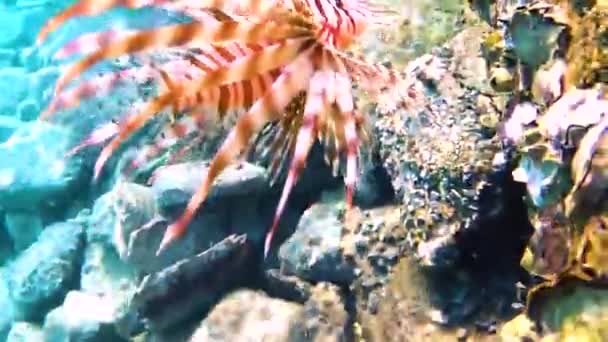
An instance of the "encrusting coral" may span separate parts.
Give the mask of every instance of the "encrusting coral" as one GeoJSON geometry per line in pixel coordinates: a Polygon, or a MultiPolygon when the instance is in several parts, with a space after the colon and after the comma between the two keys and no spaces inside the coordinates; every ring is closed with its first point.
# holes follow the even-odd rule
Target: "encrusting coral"
{"type": "MultiPolygon", "coordinates": [[[[237,109],[247,111],[236,117],[236,124],[212,160],[202,185],[189,203],[183,215],[168,228],[159,248],[159,252],[173,240],[183,235],[196,212],[207,197],[215,179],[228,165],[241,155],[252,139],[266,124],[278,122],[280,129],[274,140],[275,165],[292,155],[290,169],[272,226],[266,238],[265,249],[266,254],[290,191],[296,181],[316,137],[325,145],[327,158],[335,167],[343,154],[346,160],[346,202],[350,207],[357,174],[357,159],[361,144],[368,138],[365,123],[365,115],[357,110],[351,89],[355,81],[370,92],[402,81],[398,74],[380,65],[369,64],[344,52],[370,25],[390,23],[390,12],[364,0],[186,1],[145,0],[107,1],[81,0],[50,20],[38,35],[39,43],[71,17],[96,15],[115,7],[139,8],[151,5],[188,15],[192,22],[136,32],[112,30],[84,35],[65,46],[55,57],[63,57],[82,52],[90,54],[69,68],[57,82],[54,100],[41,118],[49,117],[55,111],[77,105],[81,99],[109,91],[116,84],[130,78],[160,80],[165,89],[135,114],[125,116],[95,131],[79,148],[111,140],[102,151],[95,166],[96,179],[107,160],[124,141],[165,109],[170,107],[169,124],[160,135],[156,144],[157,149],[166,148],[208,126],[222,121],[237,109]],[[146,61],[142,53],[158,49],[178,47],[185,50],[182,60],[162,64],[148,63],[141,67],[107,74],[62,93],[69,82],[100,61],[129,54],[146,61]]],[[[404,99],[416,95],[405,85],[404,99]]]]}

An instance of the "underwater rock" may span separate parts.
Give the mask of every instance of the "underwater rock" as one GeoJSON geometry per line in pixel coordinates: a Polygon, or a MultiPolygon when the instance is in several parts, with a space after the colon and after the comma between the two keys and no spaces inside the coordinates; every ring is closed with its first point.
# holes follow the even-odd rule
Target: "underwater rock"
{"type": "Polygon", "coordinates": [[[584,212],[591,213],[595,210],[599,209],[607,199],[608,183],[608,100],[606,102],[604,117],[598,124],[587,131],[581,141],[573,158],[571,166],[571,173],[574,186],[570,193],[565,200],[566,202],[566,213],[570,215],[577,214],[584,212]]]}
{"type": "Polygon", "coordinates": [[[80,341],[92,342],[121,341],[126,341],[117,334],[114,325],[114,309],[110,302],[111,297],[101,297],[76,291],[70,291],[66,296],[62,306],[56,308],[47,314],[44,323],[44,341],[49,342],[80,341]]]}
{"type": "MultiPolygon", "coordinates": [[[[2,96],[0,103],[0,115],[13,116],[20,101],[27,95],[28,87],[28,75],[25,69],[17,67],[11,67],[7,68],[0,68],[0,94],[10,94],[10,96],[2,96]]],[[[0,32],[3,32],[0,27],[0,32]]]]}
{"type": "Polygon", "coordinates": [[[326,281],[344,285],[348,285],[355,278],[354,265],[351,261],[346,260],[342,252],[342,236],[343,226],[341,220],[343,210],[341,202],[319,204],[315,204],[305,211],[294,234],[280,247],[279,254],[282,273],[296,275],[303,279],[315,282],[326,281]]]}
{"type": "Polygon", "coordinates": [[[425,328],[423,319],[426,312],[430,309],[429,288],[424,275],[415,260],[408,256],[403,256],[391,273],[389,281],[383,287],[374,311],[368,310],[357,311],[358,321],[362,324],[364,339],[372,341],[432,341],[441,339],[433,339],[425,328]]]}
{"type": "MultiPolygon", "coordinates": [[[[230,234],[246,234],[250,243],[261,252],[266,232],[270,227],[278,200],[276,194],[269,185],[264,168],[248,163],[240,163],[229,167],[219,175],[203,208],[197,214],[191,227],[205,226],[205,229],[189,229],[184,238],[167,248],[167,256],[171,253],[179,253],[182,258],[193,255],[207,248],[230,234]],[[188,248],[195,248],[190,254],[181,253],[188,248]],[[184,246],[178,247],[182,242],[184,246]]],[[[161,168],[153,175],[151,188],[155,192],[159,214],[168,221],[176,220],[182,213],[191,197],[200,185],[200,181],[208,166],[207,162],[188,162],[190,163],[176,164],[161,168]]],[[[304,208],[310,201],[311,195],[306,195],[305,191],[315,195],[319,189],[308,183],[299,194],[294,193],[281,220],[275,242],[279,244],[285,233],[292,231],[304,208]]],[[[147,231],[142,230],[138,234],[140,238],[148,236],[155,249],[159,241],[153,230],[147,231]]],[[[153,223],[154,231],[162,230],[162,223],[153,223]]],[[[146,247],[142,244],[144,254],[149,253],[150,245],[146,247]]],[[[274,259],[274,247],[270,258],[274,259]]]]}
{"type": "Polygon", "coordinates": [[[354,205],[361,208],[370,208],[380,206],[394,201],[394,191],[391,184],[390,178],[381,164],[381,160],[374,160],[373,162],[363,166],[359,178],[358,177],[354,195],[354,205]]]}
{"type": "MultiPolygon", "coordinates": [[[[230,167],[221,174],[215,182],[207,201],[210,201],[218,197],[241,196],[256,194],[267,191],[268,187],[263,168],[247,163],[241,163],[241,164],[230,167]]],[[[159,197],[163,197],[163,193],[169,191],[180,191],[189,195],[194,193],[198,189],[205,174],[208,166],[206,162],[191,162],[165,166],[158,169],[153,175],[152,188],[159,197]]],[[[169,207],[186,205],[188,201],[181,203],[167,203],[161,200],[164,206],[169,207]]]]}
{"type": "Polygon", "coordinates": [[[527,318],[525,314],[520,314],[505,324],[500,330],[499,335],[503,342],[517,342],[527,340],[535,341],[538,340],[538,336],[534,329],[534,323],[527,318]]]}
{"type": "Polygon", "coordinates": [[[28,320],[41,320],[48,311],[62,302],[64,296],[69,290],[78,286],[78,273],[82,257],[84,238],[84,230],[82,225],[72,222],[60,222],[46,227],[39,236],[38,240],[16,258],[8,267],[8,285],[11,298],[15,306],[15,312],[17,319],[28,320]]]}
{"type": "Polygon", "coordinates": [[[560,34],[564,31],[566,22],[565,13],[559,11],[562,9],[551,4],[545,4],[541,1],[528,6],[521,7],[514,11],[508,23],[508,30],[512,40],[514,50],[520,61],[534,69],[546,63],[552,57],[552,53],[558,48],[560,34]]]}
{"type": "MultiPolygon", "coordinates": [[[[20,103],[25,103],[28,101],[32,102],[40,107],[43,104],[50,98],[54,84],[61,74],[61,69],[56,66],[42,68],[28,74],[28,97],[20,103]]],[[[37,112],[35,118],[41,113],[37,112]]]]}
{"type": "Polygon", "coordinates": [[[104,296],[111,298],[113,306],[118,307],[127,299],[128,295],[136,286],[136,277],[135,273],[131,267],[122,261],[114,250],[103,244],[98,242],[89,242],[85,248],[83,261],[80,278],[80,290],[88,294],[94,294],[100,296],[104,296]]]}
{"type": "Polygon", "coordinates": [[[458,92],[460,88],[464,88],[475,89],[481,91],[489,90],[489,79],[491,82],[491,75],[488,74],[486,62],[479,54],[480,46],[477,42],[481,42],[481,37],[484,31],[483,27],[467,27],[460,32],[451,39],[441,48],[441,52],[434,55],[444,66],[444,73],[438,89],[443,96],[459,96],[458,92]],[[455,78],[455,81],[459,83],[452,87],[448,86],[452,83],[451,78],[455,78]],[[446,86],[441,86],[442,82],[446,86]]]}
{"type": "Polygon", "coordinates": [[[324,282],[319,282],[312,290],[311,297],[304,305],[304,309],[291,329],[288,340],[301,342],[310,341],[322,341],[335,342],[352,340],[352,330],[349,326],[349,319],[345,305],[345,301],[340,290],[336,285],[324,282]]]}
{"type": "Polygon", "coordinates": [[[480,188],[474,202],[477,209],[453,234],[439,236],[419,245],[417,256],[421,259],[429,294],[429,300],[435,312],[430,316],[435,323],[451,326],[472,323],[487,325],[488,317],[507,317],[513,313],[519,300],[516,283],[527,279],[519,264],[528,240],[533,231],[527,215],[527,208],[523,200],[525,185],[514,182],[511,176],[512,163],[498,165],[494,171],[489,174],[486,182],[480,188]]]}
{"type": "Polygon", "coordinates": [[[36,241],[43,228],[43,224],[42,219],[38,213],[29,211],[9,211],[5,213],[5,220],[4,224],[12,242],[13,248],[16,252],[20,252],[30,246],[34,242],[36,241]]]}
{"type": "Polygon", "coordinates": [[[488,116],[499,117],[500,112],[493,98],[483,95],[489,87],[485,63],[479,52],[483,31],[479,27],[464,30],[452,40],[434,51],[432,55],[422,56],[409,64],[407,70],[418,79],[418,85],[426,96],[421,96],[420,102],[408,108],[400,108],[384,113],[378,112],[378,118],[374,123],[374,132],[377,139],[382,164],[390,177],[398,201],[403,205],[402,222],[408,232],[411,248],[415,249],[420,242],[427,241],[432,237],[448,235],[460,228],[461,223],[470,217],[475,211],[474,197],[492,169],[493,156],[501,149],[500,140],[494,135],[495,128],[486,128],[488,116]],[[439,81],[434,85],[424,81],[425,68],[439,69],[439,81]],[[488,102],[485,106],[479,104],[483,101],[488,102]],[[438,62],[424,62],[429,59],[438,62]]]}
{"type": "Polygon", "coordinates": [[[43,332],[41,327],[33,323],[27,322],[14,322],[5,342],[19,342],[40,341],[44,340],[43,332]]]}
{"type": "Polygon", "coordinates": [[[559,340],[586,341],[605,341],[608,337],[608,291],[604,288],[573,279],[568,279],[556,287],[548,287],[535,292],[530,299],[528,315],[542,330],[543,334],[556,334],[559,340]]]}
{"type": "Polygon", "coordinates": [[[251,257],[251,250],[244,235],[238,236],[232,235],[205,251],[189,258],[183,259],[168,267],[157,272],[145,276],[131,300],[130,311],[136,313],[145,320],[147,328],[155,332],[171,331],[177,324],[201,317],[228,291],[253,275],[245,270],[251,269],[251,263],[256,259],[251,257]]]}
{"type": "Polygon", "coordinates": [[[0,48],[0,68],[13,67],[16,61],[17,61],[18,51],[18,50],[10,48],[0,48]]]}
{"type": "MultiPolygon", "coordinates": [[[[13,248],[11,239],[9,235],[4,226],[4,222],[0,218],[0,268],[12,257],[13,253],[13,248]]],[[[0,217],[4,214],[0,211],[0,217]]]]}
{"type": "Polygon", "coordinates": [[[114,205],[115,194],[111,191],[110,191],[98,197],[93,205],[91,214],[87,218],[87,229],[86,231],[88,243],[97,243],[95,242],[103,243],[104,245],[113,247],[113,240],[114,228],[117,220],[113,205],[114,205]]]}
{"type": "Polygon", "coordinates": [[[573,1],[570,26],[571,28],[571,43],[568,50],[567,57],[569,64],[565,79],[565,83],[569,86],[574,86],[584,88],[592,86],[598,83],[608,84],[608,30],[606,24],[608,20],[608,4],[603,0],[589,0],[587,1],[573,1]]]}
{"type": "Polygon", "coordinates": [[[0,340],[4,340],[8,333],[13,323],[13,305],[8,286],[8,276],[7,272],[4,268],[0,268],[0,307],[3,308],[0,312],[0,340]]]}
{"type": "MultiPolygon", "coordinates": [[[[545,114],[538,119],[538,125],[543,135],[550,139],[554,139],[560,142],[567,140],[566,134],[569,130],[571,126],[579,126],[586,127],[596,124],[600,121],[605,110],[608,106],[608,100],[603,99],[601,87],[586,89],[578,89],[574,88],[568,91],[549,107],[545,114]]],[[[573,144],[576,142],[569,142],[573,144]]]]}
{"type": "Polygon", "coordinates": [[[9,138],[17,129],[23,125],[23,122],[13,116],[0,115],[0,144],[4,142],[9,139],[9,138]]]}
{"type": "Polygon", "coordinates": [[[38,116],[40,112],[40,106],[38,102],[32,99],[25,99],[19,103],[16,109],[16,115],[21,121],[26,122],[30,122],[35,120],[38,116]]]}
{"type": "Polygon", "coordinates": [[[283,275],[279,270],[273,269],[265,270],[263,290],[269,295],[274,298],[278,298],[289,301],[304,304],[310,297],[313,285],[296,276],[283,275]]]}
{"type": "Polygon", "coordinates": [[[285,341],[294,341],[290,335],[291,328],[296,324],[304,309],[301,305],[283,300],[269,297],[262,292],[250,290],[239,290],[230,294],[217,304],[197,329],[190,339],[192,341],[203,341],[214,342],[243,340],[276,342],[285,341]]]}
{"type": "Polygon", "coordinates": [[[39,122],[27,123],[18,129],[9,140],[0,145],[0,158],[3,162],[0,166],[0,205],[7,210],[28,210],[41,205],[60,205],[72,200],[75,194],[76,187],[83,181],[86,174],[82,159],[78,157],[64,159],[65,154],[73,140],[70,132],[62,127],[39,122]]]}
{"type": "Polygon", "coordinates": [[[357,313],[367,312],[373,315],[377,313],[379,300],[385,292],[394,268],[407,249],[408,245],[407,233],[401,223],[401,207],[397,205],[388,205],[381,207],[359,211],[355,210],[348,214],[344,227],[342,248],[344,254],[351,258],[356,266],[355,271],[356,278],[348,288],[356,299],[357,313]]]}

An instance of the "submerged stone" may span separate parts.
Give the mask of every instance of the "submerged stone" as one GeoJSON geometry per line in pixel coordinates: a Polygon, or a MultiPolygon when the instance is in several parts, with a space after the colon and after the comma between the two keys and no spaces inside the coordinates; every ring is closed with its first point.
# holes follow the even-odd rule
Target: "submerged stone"
{"type": "Polygon", "coordinates": [[[0,205],[7,210],[29,210],[34,207],[43,204],[55,204],[70,200],[76,185],[82,180],[83,172],[83,166],[82,159],[78,157],[65,158],[65,154],[72,145],[72,134],[64,127],[36,122],[22,126],[12,135],[10,139],[0,145],[0,196],[0,205]]]}
{"type": "Polygon", "coordinates": [[[84,240],[84,228],[79,224],[68,222],[62,222],[46,227],[40,235],[37,241],[21,254],[8,268],[8,285],[11,298],[15,306],[17,318],[25,320],[39,320],[43,318],[46,312],[62,302],[64,295],[73,287],[77,286],[78,272],[82,255],[82,248],[84,240]]]}

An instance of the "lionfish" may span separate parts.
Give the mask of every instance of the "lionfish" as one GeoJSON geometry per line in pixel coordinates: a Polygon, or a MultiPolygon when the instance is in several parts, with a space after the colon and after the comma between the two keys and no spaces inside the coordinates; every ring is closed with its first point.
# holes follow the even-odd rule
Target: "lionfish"
{"type": "MultiPolygon", "coordinates": [[[[241,110],[232,129],[211,161],[202,184],[190,200],[183,214],[166,229],[157,253],[161,252],[169,243],[182,236],[207,197],[215,179],[232,162],[243,154],[253,137],[269,124],[276,123],[280,128],[273,141],[273,164],[289,155],[291,159],[284,186],[271,227],[266,235],[264,251],[266,257],[290,192],[305,164],[309,152],[316,138],[324,144],[327,153],[336,164],[345,156],[345,189],[346,207],[351,209],[361,143],[369,139],[365,116],[357,110],[352,91],[355,81],[370,93],[396,84],[404,78],[384,65],[367,63],[346,50],[369,27],[376,24],[388,24],[395,13],[379,5],[359,0],[81,0],[47,22],[39,34],[38,44],[70,18],[81,16],[93,16],[116,7],[135,9],[153,5],[189,16],[192,21],[139,31],[113,30],[85,34],[68,43],[55,56],[64,57],[77,53],[88,53],[86,57],[69,66],[56,83],[54,99],[40,118],[48,117],[57,110],[76,105],[84,97],[98,95],[130,77],[137,79],[153,74],[166,86],[140,110],[93,132],[86,141],[73,151],[85,146],[109,142],[102,150],[95,164],[94,178],[97,179],[105,162],[125,140],[164,110],[170,109],[170,124],[164,129],[165,145],[171,145],[188,133],[199,129],[206,120],[221,118],[230,110],[241,110]],[[129,55],[139,57],[145,52],[162,48],[182,48],[188,51],[182,60],[159,65],[149,63],[145,66],[112,73],[62,92],[68,83],[102,60],[129,55]]],[[[404,97],[416,97],[413,92],[404,97]]]]}

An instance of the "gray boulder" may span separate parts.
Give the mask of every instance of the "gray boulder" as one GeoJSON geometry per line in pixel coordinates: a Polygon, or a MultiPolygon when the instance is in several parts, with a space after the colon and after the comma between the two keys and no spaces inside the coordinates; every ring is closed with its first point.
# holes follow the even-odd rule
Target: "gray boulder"
{"type": "Polygon", "coordinates": [[[69,130],[59,126],[37,122],[26,124],[18,129],[9,140],[0,145],[0,159],[2,163],[0,167],[0,205],[6,210],[28,210],[38,205],[45,204],[55,204],[69,200],[76,186],[82,181],[83,171],[82,159],[77,157],[65,158],[65,154],[74,142],[69,130]]]}
{"type": "Polygon", "coordinates": [[[343,225],[341,219],[342,204],[336,203],[322,203],[314,205],[305,211],[295,232],[280,248],[279,253],[283,272],[287,274],[293,274],[303,279],[315,282],[324,281],[348,285],[355,277],[355,265],[344,257],[342,250],[342,243],[343,225]]]}
{"type": "Polygon", "coordinates": [[[65,294],[72,288],[78,286],[78,273],[80,266],[84,241],[84,230],[81,224],[70,222],[62,222],[46,227],[40,235],[37,241],[19,255],[15,261],[9,265],[8,278],[8,286],[11,298],[15,306],[15,314],[18,319],[32,321],[41,320],[48,311],[61,303],[65,294]]]}
{"type": "Polygon", "coordinates": [[[104,298],[76,291],[72,291],[68,293],[62,306],[53,310],[46,316],[44,324],[44,342],[67,342],[71,341],[88,342],[125,341],[116,332],[114,326],[114,309],[109,296],[104,298]]]}
{"type": "Polygon", "coordinates": [[[27,322],[15,322],[12,326],[10,331],[6,339],[6,342],[23,342],[38,341],[42,341],[43,339],[42,329],[37,325],[33,323],[27,322]]]}

